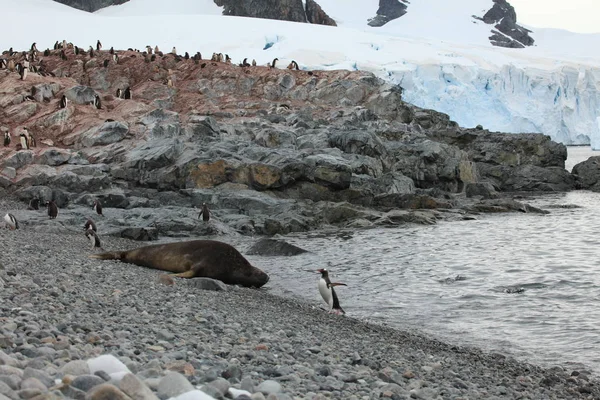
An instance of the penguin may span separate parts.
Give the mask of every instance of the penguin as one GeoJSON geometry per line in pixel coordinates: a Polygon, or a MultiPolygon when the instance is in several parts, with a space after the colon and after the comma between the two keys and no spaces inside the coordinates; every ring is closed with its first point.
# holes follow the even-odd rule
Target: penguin
{"type": "Polygon", "coordinates": [[[92,246],[92,250],[94,250],[98,248],[102,249],[100,240],[95,231],[91,229],[87,229],[85,233],[86,238],[91,241],[92,246]]]}
{"type": "Polygon", "coordinates": [[[190,58],[190,56],[188,52],[185,52],[184,58],[187,60],[191,59],[190,58]]]}
{"type": "Polygon", "coordinates": [[[293,70],[291,69],[299,70],[299,69],[298,65],[296,61],[292,60],[288,66],[287,65],[287,69],[293,70]]]}
{"type": "Polygon", "coordinates": [[[94,103],[93,104],[97,109],[101,109],[102,108],[101,99],[99,95],[95,95],[94,103]]]}
{"type": "Polygon", "coordinates": [[[211,58],[211,61],[216,61],[214,62],[218,61],[218,58],[217,53],[213,52],[213,54],[211,58]]]}
{"type": "Polygon", "coordinates": [[[113,55],[115,54],[114,47],[111,47],[109,51],[110,54],[113,55]]]}
{"type": "Polygon", "coordinates": [[[102,206],[101,202],[97,199],[94,202],[93,209],[97,214],[103,216],[102,211],[102,206]]]}
{"type": "Polygon", "coordinates": [[[114,63],[118,64],[119,58],[117,54],[113,54],[112,56],[113,62],[116,62],[114,63]]]}
{"type": "Polygon", "coordinates": [[[59,46],[59,42],[57,40],[54,45],[54,50],[58,50],[60,45],[59,46]]]}
{"type": "Polygon", "coordinates": [[[152,46],[147,45],[146,48],[148,54],[152,55],[153,51],[151,47],[152,46]]]}
{"type": "Polygon", "coordinates": [[[118,98],[122,98],[123,96],[123,90],[119,88],[118,88],[116,92],[116,97],[118,98]]]}
{"type": "Polygon", "coordinates": [[[274,58],[271,64],[269,64],[269,68],[272,69],[274,69],[276,64],[276,61],[278,61],[278,58],[274,58]]]}
{"type": "Polygon", "coordinates": [[[318,283],[318,288],[321,295],[324,301],[328,304],[330,313],[341,314],[345,314],[345,312],[340,306],[338,298],[334,289],[334,286],[348,286],[343,283],[332,283],[329,278],[327,269],[320,269],[316,271],[321,273],[321,277],[318,283]]]}
{"type": "Polygon", "coordinates": [[[177,51],[175,45],[172,49],[171,53],[174,55],[177,55],[177,51]]]}
{"type": "Polygon", "coordinates": [[[65,49],[62,49],[60,55],[61,53],[61,59],[63,60],[67,60],[66,52],[63,50],[65,49]]]}
{"type": "Polygon", "coordinates": [[[208,222],[210,218],[210,211],[206,203],[203,203],[202,205],[202,209],[198,216],[198,220],[199,219],[201,215],[204,222],[208,222]]]}
{"type": "Polygon", "coordinates": [[[123,95],[124,99],[132,99],[132,95],[130,87],[127,87],[124,92],[123,95]]]}
{"type": "Polygon", "coordinates": [[[5,226],[13,230],[19,229],[19,225],[17,220],[12,213],[8,213],[4,216],[5,226]]]}
{"type": "Polygon", "coordinates": [[[0,58],[0,69],[8,68],[7,67],[7,60],[4,58],[0,58]]]}
{"type": "Polygon", "coordinates": [[[228,54],[225,54],[225,62],[227,63],[231,63],[231,59],[228,54]]]}
{"type": "Polygon", "coordinates": [[[102,49],[102,45],[99,39],[98,41],[97,39],[96,50],[99,51],[102,49]]]}
{"type": "Polygon", "coordinates": [[[109,60],[107,59],[106,58],[103,62],[103,67],[106,68],[107,68],[109,64],[109,60]]]}
{"type": "Polygon", "coordinates": [[[32,198],[29,203],[27,209],[30,210],[39,210],[39,206],[40,200],[37,198],[32,198]]]}
{"type": "Polygon", "coordinates": [[[252,62],[252,66],[256,66],[257,64],[255,59],[253,59],[252,62]]]}
{"type": "Polygon", "coordinates": [[[10,145],[11,141],[11,137],[9,132],[7,130],[4,135],[4,147],[8,147],[10,145]]]}
{"type": "Polygon", "coordinates": [[[31,46],[30,51],[38,51],[37,47],[36,46],[36,42],[34,42],[31,46]]]}
{"type": "Polygon", "coordinates": [[[68,100],[66,96],[67,95],[62,95],[60,102],[60,108],[66,108],[68,104],[68,100]]]}
{"type": "Polygon", "coordinates": [[[29,135],[28,140],[28,145],[30,149],[36,147],[37,147],[35,138],[31,135],[29,135]]]}
{"type": "Polygon", "coordinates": [[[173,87],[173,82],[171,77],[168,77],[167,82],[167,86],[169,87],[173,87]]]}
{"type": "Polygon", "coordinates": [[[88,219],[85,224],[84,226],[84,230],[92,230],[95,232],[97,232],[97,228],[96,225],[92,219],[88,219]]]}
{"type": "Polygon", "coordinates": [[[197,61],[201,60],[202,58],[201,54],[202,53],[198,52],[194,55],[194,60],[197,61]]]}
{"type": "Polygon", "coordinates": [[[28,150],[29,148],[28,144],[28,140],[27,136],[23,133],[19,134],[21,147],[23,150],[28,150]]]}
{"type": "Polygon", "coordinates": [[[248,67],[251,65],[247,62],[247,58],[244,58],[243,62],[239,65],[242,67],[248,67]]]}
{"type": "Polygon", "coordinates": [[[154,53],[157,54],[160,52],[159,49],[160,48],[156,45],[154,49],[154,53]]]}
{"type": "Polygon", "coordinates": [[[21,80],[25,80],[27,78],[28,70],[28,66],[27,68],[20,64],[17,65],[21,65],[19,73],[20,73],[21,80]]]}
{"type": "Polygon", "coordinates": [[[58,215],[58,208],[56,204],[53,200],[49,200],[47,203],[47,209],[48,215],[50,218],[51,219],[56,219],[58,215]]]}

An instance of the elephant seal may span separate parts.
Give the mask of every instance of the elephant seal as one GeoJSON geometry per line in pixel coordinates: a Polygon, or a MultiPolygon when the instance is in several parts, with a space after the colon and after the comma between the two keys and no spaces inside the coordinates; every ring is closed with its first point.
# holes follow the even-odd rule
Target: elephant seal
{"type": "Polygon", "coordinates": [[[108,252],[90,255],[89,258],[104,260],[117,260],[159,270],[173,272],[173,276],[185,278],[204,277],[216,279],[228,284],[237,284],[247,287],[254,287],[258,288],[264,285],[269,281],[269,277],[266,273],[250,264],[239,251],[229,244],[212,240],[194,240],[190,241],[152,245],[126,251],[108,252]]]}

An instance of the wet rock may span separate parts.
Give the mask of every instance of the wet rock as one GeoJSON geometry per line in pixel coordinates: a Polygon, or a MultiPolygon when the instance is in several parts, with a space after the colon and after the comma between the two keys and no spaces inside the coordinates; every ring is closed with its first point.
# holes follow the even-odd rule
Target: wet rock
{"type": "Polygon", "coordinates": [[[199,277],[199,278],[188,279],[188,284],[193,287],[202,290],[218,291],[222,291],[227,290],[227,285],[220,281],[215,279],[199,277]]]}
{"type": "Polygon", "coordinates": [[[245,253],[249,255],[274,256],[293,256],[307,252],[307,251],[296,246],[279,239],[263,238],[254,243],[245,253]]]}
{"type": "Polygon", "coordinates": [[[120,237],[126,238],[137,241],[152,241],[158,239],[158,229],[151,227],[131,227],[123,229],[118,233],[120,237]]]}

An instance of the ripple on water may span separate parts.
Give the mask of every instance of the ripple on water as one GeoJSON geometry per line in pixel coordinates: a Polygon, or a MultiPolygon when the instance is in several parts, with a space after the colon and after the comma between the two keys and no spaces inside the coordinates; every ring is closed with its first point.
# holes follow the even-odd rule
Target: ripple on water
{"type": "Polygon", "coordinates": [[[485,215],[474,221],[441,222],[433,226],[414,226],[356,231],[351,234],[315,233],[291,235],[285,239],[311,252],[292,257],[247,257],[271,275],[270,286],[274,292],[297,297],[318,304],[322,302],[316,288],[318,275],[314,270],[323,267],[329,268],[332,280],[348,284],[337,290],[341,305],[350,316],[387,323],[402,328],[417,328],[448,341],[509,353],[549,365],[579,363],[600,372],[600,354],[596,357],[596,349],[600,343],[600,306],[600,276],[598,227],[600,223],[600,194],[578,191],[526,199],[530,204],[551,210],[547,215],[512,214],[485,215]],[[467,277],[458,282],[456,276],[467,277]]]}

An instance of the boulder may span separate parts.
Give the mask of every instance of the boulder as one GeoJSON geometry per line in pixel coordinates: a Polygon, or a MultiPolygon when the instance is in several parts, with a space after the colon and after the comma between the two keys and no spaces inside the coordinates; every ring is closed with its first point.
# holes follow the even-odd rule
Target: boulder
{"type": "Polygon", "coordinates": [[[81,134],[80,140],[82,145],[85,147],[90,147],[100,145],[106,145],[118,142],[124,139],[129,132],[129,128],[126,123],[118,121],[104,122],[101,126],[91,128],[81,134]]]}
{"type": "Polygon", "coordinates": [[[254,243],[245,253],[249,255],[274,256],[292,256],[308,252],[303,249],[279,239],[263,238],[254,243]]]}
{"type": "Polygon", "coordinates": [[[584,161],[577,164],[573,167],[572,172],[577,182],[578,186],[582,189],[586,189],[594,191],[600,191],[600,156],[593,156],[584,161]]]}
{"type": "Polygon", "coordinates": [[[94,102],[95,98],[98,93],[92,88],[88,86],[79,85],[70,88],[65,91],[64,94],[69,100],[77,104],[84,105],[88,105],[94,102]]]}
{"type": "Polygon", "coordinates": [[[45,84],[40,84],[32,86],[32,95],[34,99],[38,102],[48,102],[54,98],[57,93],[61,90],[60,84],[56,83],[43,83],[45,84]]]}

